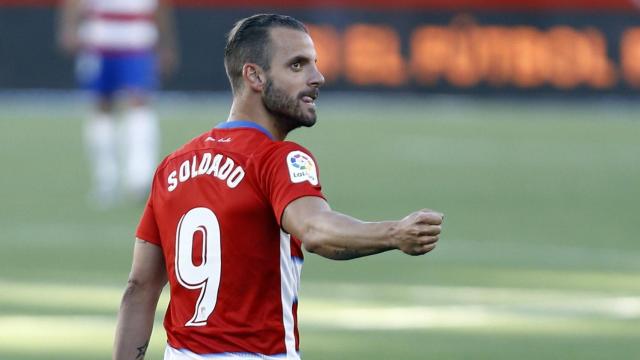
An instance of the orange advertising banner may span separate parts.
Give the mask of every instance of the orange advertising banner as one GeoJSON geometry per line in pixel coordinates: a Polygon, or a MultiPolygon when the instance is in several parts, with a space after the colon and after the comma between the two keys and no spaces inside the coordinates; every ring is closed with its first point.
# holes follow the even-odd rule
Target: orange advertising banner
{"type": "MultiPolygon", "coordinates": [[[[285,8],[300,9],[336,8],[341,9],[406,9],[475,10],[531,11],[559,11],[587,9],[610,10],[618,11],[631,10],[640,5],[639,0],[529,0],[525,1],[507,0],[396,0],[392,1],[384,0],[326,0],[310,2],[304,2],[292,0],[235,0],[231,2],[227,0],[173,0],[172,2],[178,7],[251,8],[262,8],[281,9],[285,8]]],[[[24,7],[29,6],[56,6],[63,0],[0,0],[0,6],[24,7]]]]}

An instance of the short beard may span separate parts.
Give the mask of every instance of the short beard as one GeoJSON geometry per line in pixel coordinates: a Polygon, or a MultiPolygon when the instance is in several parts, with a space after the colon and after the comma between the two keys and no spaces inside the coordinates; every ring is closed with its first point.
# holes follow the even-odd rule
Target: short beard
{"type": "Polygon", "coordinates": [[[263,103],[268,112],[277,119],[276,126],[280,130],[286,133],[300,127],[312,127],[316,122],[316,114],[314,109],[310,109],[310,114],[305,114],[300,105],[300,100],[303,95],[299,94],[295,97],[291,97],[284,91],[274,85],[272,79],[267,79],[262,97],[263,103]]]}

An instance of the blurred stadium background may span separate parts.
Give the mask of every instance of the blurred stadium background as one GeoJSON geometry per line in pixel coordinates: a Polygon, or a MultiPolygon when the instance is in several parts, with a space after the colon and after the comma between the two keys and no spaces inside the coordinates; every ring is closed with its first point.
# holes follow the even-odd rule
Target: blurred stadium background
{"type": "MultiPolygon", "coordinates": [[[[398,218],[417,208],[430,207],[447,213],[445,232],[438,249],[425,257],[411,258],[393,253],[347,262],[334,262],[307,255],[303,276],[300,315],[304,359],[640,359],[640,114],[640,11],[630,0],[538,1],[474,0],[330,1],[302,4],[294,1],[238,0],[233,5],[217,0],[175,0],[182,61],[180,71],[164,85],[155,102],[161,117],[164,154],[226,118],[230,98],[222,64],[223,36],[235,20],[258,11],[293,14],[311,26],[328,83],[319,101],[319,124],[311,131],[296,131],[293,137],[311,149],[319,160],[325,192],[336,209],[368,220],[398,218]]],[[[0,0],[0,351],[0,359],[109,359],[118,303],[129,271],[133,233],[143,206],[126,202],[108,211],[93,211],[85,202],[89,181],[81,143],[81,125],[87,106],[82,95],[74,92],[73,63],[55,50],[55,0],[0,0]]],[[[160,305],[148,359],[160,359],[164,344],[160,305]]]]}

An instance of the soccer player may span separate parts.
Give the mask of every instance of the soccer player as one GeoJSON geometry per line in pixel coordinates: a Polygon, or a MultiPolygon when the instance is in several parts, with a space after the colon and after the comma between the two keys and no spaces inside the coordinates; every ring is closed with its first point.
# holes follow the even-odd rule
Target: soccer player
{"type": "Polygon", "coordinates": [[[232,86],[233,101],[227,121],[195,138],[167,157],[159,166],[154,177],[151,194],[137,230],[130,276],[121,304],[115,338],[114,359],[139,359],[143,357],[149,340],[158,298],[167,280],[170,286],[170,303],[163,322],[168,338],[164,359],[300,359],[297,316],[298,287],[303,256],[302,248],[330,259],[345,260],[398,249],[409,255],[422,255],[434,249],[440,233],[443,214],[429,210],[419,210],[398,221],[364,222],[332,210],[322,194],[316,160],[305,147],[284,140],[289,132],[299,127],[311,127],[316,121],[316,97],[324,79],[317,67],[314,45],[303,24],[289,16],[262,14],[240,20],[229,33],[225,53],[225,67],[232,86]]]}
{"type": "Polygon", "coordinates": [[[92,172],[93,189],[91,193],[91,200],[100,207],[110,207],[118,196],[120,177],[124,177],[124,187],[128,195],[141,200],[146,198],[157,159],[159,132],[156,115],[150,105],[149,93],[156,85],[158,72],[168,74],[176,64],[175,40],[170,6],[167,0],[65,0],[62,4],[59,26],[59,42],[62,49],[76,56],[76,75],[81,86],[91,91],[95,99],[92,112],[84,125],[84,139],[92,172]],[[122,139],[119,139],[116,119],[118,102],[123,104],[122,121],[123,128],[122,139]],[[120,164],[118,150],[120,140],[125,151],[122,157],[124,164],[120,164]]]}

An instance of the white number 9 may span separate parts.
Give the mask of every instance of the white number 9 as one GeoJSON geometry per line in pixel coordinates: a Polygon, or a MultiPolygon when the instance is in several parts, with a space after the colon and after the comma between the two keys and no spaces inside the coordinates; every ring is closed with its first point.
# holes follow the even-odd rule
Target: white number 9
{"type": "Polygon", "coordinates": [[[176,241],[175,271],[177,279],[182,286],[189,289],[200,289],[200,294],[196,303],[193,317],[184,326],[204,326],[215,308],[220,280],[221,266],[220,231],[218,219],[209,208],[199,207],[190,210],[183,216],[177,226],[176,241]],[[202,236],[202,263],[196,266],[193,262],[193,251],[194,235],[199,232],[202,236]]]}

